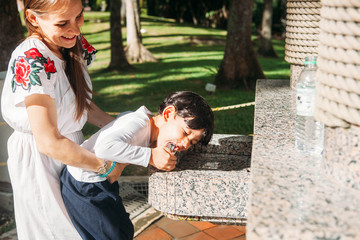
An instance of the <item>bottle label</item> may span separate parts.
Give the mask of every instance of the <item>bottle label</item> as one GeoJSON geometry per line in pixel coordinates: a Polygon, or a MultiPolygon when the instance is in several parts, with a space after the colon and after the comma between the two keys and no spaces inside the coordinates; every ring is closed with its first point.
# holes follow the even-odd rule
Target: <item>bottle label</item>
{"type": "Polygon", "coordinates": [[[315,97],[315,88],[298,88],[297,90],[296,105],[297,115],[304,116],[312,116],[314,115],[314,111],[315,103],[314,105],[315,97]]]}

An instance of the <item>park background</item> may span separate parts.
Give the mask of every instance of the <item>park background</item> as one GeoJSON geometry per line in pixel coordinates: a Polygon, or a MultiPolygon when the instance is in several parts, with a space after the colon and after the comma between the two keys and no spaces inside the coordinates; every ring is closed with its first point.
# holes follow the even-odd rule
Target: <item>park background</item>
{"type": "MultiPolygon", "coordinates": [[[[103,110],[113,115],[126,111],[134,111],[144,104],[152,113],[157,113],[157,106],[171,91],[190,90],[202,95],[215,111],[215,133],[251,135],[253,131],[254,101],[256,80],[261,78],[274,79],[290,79],[290,64],[284,60],[285,46],[285,24],[286,4],[284,0],[243,0],[239,1],[219,0],[105,0],[83,0],[85,21],[81,31],[90,44],[98,50],[95,62],[90,66],[89,71],[93,82],[94,102],[103,110]],[[206,92],[205,87],[208,83],[217,85],[215,92],[206,92]],[[228,74],[230,69],[235,69],[233,76],[228,74]],[[237,106],[234,108],[220,110],[228,106],[237,106]],[[243,107],[237,107],[246,103],[251,103],[243,107]]],[[[28,35],[24,23],[21,2],[12,1],[1,1],[0,8],[2,26],[0,36],[0,48],[2,52],[0,59],[0,70],[5,71],[11,53],[19,41],[28,35]]],[[[122,175],[146,175],[148,169],[129,165],[122,175]]],[[[87,124],[83,130],[86,137],[96,132],[97,128],[87,124]]]]}

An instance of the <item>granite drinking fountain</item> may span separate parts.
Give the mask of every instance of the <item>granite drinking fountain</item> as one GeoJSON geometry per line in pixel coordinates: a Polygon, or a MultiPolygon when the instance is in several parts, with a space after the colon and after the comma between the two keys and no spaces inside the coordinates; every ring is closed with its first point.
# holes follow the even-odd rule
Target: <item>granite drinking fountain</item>
{"type": "Polygon", "coordinates": [[[217,223],[223,223],[245,225],[247,217],[246,205],[249,191],[248,186],[250,171],[252,136],[218,134],[214,134],[210,143],[206,146],[196,145],[187,151],[180,154],[177,166],[173,171],[169,172],[160,171],[150,168],[149,187],[149,204],[169,217],[175,219],[206,221],[217,223]]]}

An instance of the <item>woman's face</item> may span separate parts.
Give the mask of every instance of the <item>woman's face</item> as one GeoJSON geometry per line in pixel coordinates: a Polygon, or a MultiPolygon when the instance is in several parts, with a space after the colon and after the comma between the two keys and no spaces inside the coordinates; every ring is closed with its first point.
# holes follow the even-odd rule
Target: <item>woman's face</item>
{"type": "Polygon", "coordinates": [[[36,24],[41,28],[42,32],[42,37],[45,42],[52,51],[58,52],[60,48],[69,48],[73,47],[76,43],[76,39],[80,32],[80,28],[84,22],[83,12],[83,8],[81,0],[72,0],[70,4],[70,2],[66,5],[62,6],[61,9],[55,9],[54,11],[50,11],[46,14],[36,17],[36,24]]]}

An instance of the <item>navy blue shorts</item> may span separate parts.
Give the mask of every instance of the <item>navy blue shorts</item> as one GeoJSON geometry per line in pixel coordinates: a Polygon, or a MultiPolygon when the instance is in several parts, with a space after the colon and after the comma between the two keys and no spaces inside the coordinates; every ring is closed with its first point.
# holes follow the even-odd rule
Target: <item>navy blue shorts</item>
{"type": "Polygon", "coordinates": [[[69,215],[73,224],[83,239],[88,240],[103,240],[107,239],[116,240],[128,240],[133,239],[134,231],[133,225],[119,195],[119,185],[117,181],[112,184],[108,181],[97,182],[93,183],[80,182],[73,178],[72,176],[65,167],[61,174],[61,190],[63,199],[69,215]]]}

